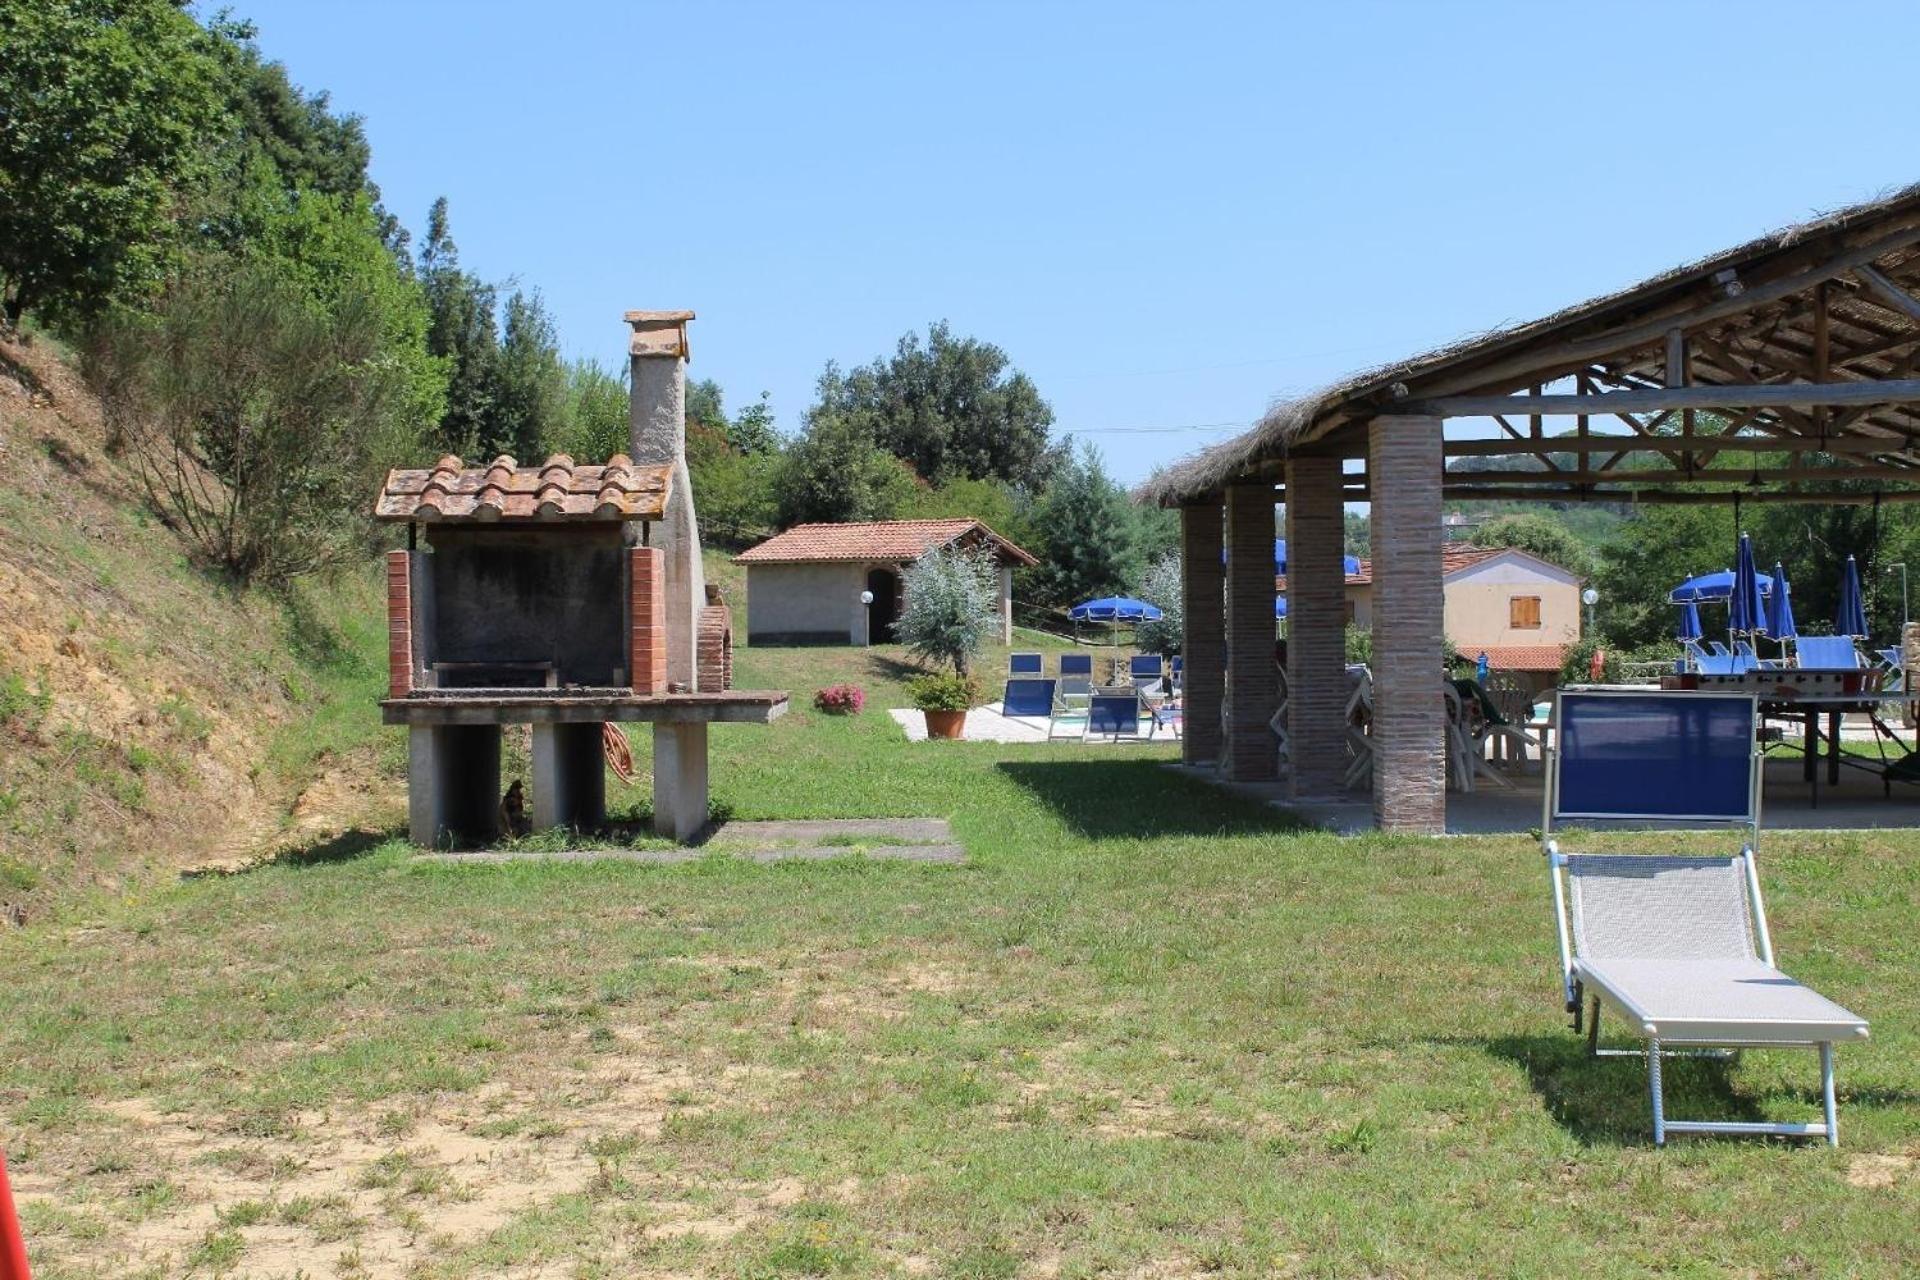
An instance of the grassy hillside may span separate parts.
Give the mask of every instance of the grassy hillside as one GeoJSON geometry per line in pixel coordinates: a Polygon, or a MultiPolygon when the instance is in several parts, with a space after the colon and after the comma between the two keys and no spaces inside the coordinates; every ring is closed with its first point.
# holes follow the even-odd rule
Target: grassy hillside
{"type": "Polygon", "coordinates": [[[381,686],[379,597],[372,573],[343,582],[307,584],[287,595],[235,591],[192,565],[182,541],[155,517],[128,462],[110,454],[97,406],[52,343],[0,339],[0,698],[0,900],[36,915],[57,897],[127,888],[187,864],[245,856],[293,833],[313,834],[391,811],[392,799],[371,781],[379,766],[371,699],[381,686]]]}

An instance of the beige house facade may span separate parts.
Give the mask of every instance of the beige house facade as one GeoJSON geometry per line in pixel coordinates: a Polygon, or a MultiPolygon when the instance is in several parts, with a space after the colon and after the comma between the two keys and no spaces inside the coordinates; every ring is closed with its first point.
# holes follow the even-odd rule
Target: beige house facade
{"type": "Polygon", "coordinates": [[[1013,570],[1038,560],[976,519],[945,519],[797,525],[753,547],[734,558],[747,573],[747,640],[750,645],[828,644],[861,646],[892,641],[892,626],[905,604],[904,569],[931,551],[945,547],[985,548],[996,562],[1001,643],[1011,642],[1013,570]]]}
{"type": "MultiPolygon", "coordinates": [[[[1486,653],[1491,669],[1526,673],[1543,685],[1560,670],[1567,650],[1579,642],[1582,632],[1582,578],[1561,567],[1521,549],[1449,545],[1442,552],[1442,588],[1444,632],[1456,651],[1469,660],[1486,653]]],[[[1348,620],[1366,629],[1373,628],[1373,563],[1363,559],[1358,573],[1347,575],[1344,586],[1348,620]]],[[[1284,595],[1287,580],[1282,576],[1275,585],[1284,595]]]]}

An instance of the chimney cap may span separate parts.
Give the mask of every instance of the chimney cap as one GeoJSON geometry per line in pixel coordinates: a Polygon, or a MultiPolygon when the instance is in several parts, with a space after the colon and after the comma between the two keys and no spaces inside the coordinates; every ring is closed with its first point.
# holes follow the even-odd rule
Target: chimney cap
{"type": "Polygon", "coordinates": [[[696,317],[691,310],[666,310],[662,311],[630,310],[625,313],[625,320],[632,328],[630,355],[637,357],[663,357],[690,360],[690,349],[686,337],[686,322],[696,317]]]}

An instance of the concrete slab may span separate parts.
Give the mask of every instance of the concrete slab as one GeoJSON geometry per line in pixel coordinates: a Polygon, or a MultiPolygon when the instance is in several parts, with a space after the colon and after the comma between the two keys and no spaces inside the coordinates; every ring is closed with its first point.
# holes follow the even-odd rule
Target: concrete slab
{"type": "Polygon", "coordinates": [[[863,842],[911,844],[949,842],[952,838],[951,826],[945,819],[929,818],[782,820],[776,821],[729,821],[715,830],[709,843],[745,843],[768,845],[784,842],[814,842],[838,838],[858,839],[863,842]]]}
{"type": "Polygon", "coordinates": [[[732,851],[684,848],[658,849],[602,849],[547,851],[480,850],[472,852],[417,854],[411,862],[456,865],[500,865],[514,863],[586,863],[609,862],[664,866],[683,864],[711,856],[728,856],[762,865],[786,861],[825,861],[843,858],[959,865],[967,861],[964,849],[956,844],[915,844],[862,847],[843,845],[802,845],[732,851]]]}

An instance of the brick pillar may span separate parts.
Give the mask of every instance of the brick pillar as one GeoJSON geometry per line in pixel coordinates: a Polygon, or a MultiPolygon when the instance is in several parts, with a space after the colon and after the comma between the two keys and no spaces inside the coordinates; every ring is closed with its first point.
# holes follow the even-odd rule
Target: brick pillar
{"type": "Polygon", "coordinates": [[[1368,471],[1371,494],[1374,802],[1376,822],[1382,831],[1439,833],[1445,829],[1445,705],[1442,688],[1443,593],[1441,567],[1442,420],[1432,417],[1384,416],[1373,419],[1369,433],[1368,471]]]}
{"type": "Polygon", "coordinates": [[[1234,781],[1267,781],[1277,778],[1278,744],[1268,725],[1278,705],[1278,680],[1274,663],[1275,619],[1274,490],[1272,483],[1254,482],[1229,486],[1226,505],[1227,579],[1226,587],[1227,715],[1225,775],[1234,781]]]}
{"type": "Polygon", "coordinates": [[[1220,503],[1208,501],[1181,508],[1183,606],[1183,761],[1190,765],[1217,766],[1222,750],[1222,709],[1224,690],[1224,614],[1223,515],[1220,503]]]}
{"type": "Polygon", "coordinates": [[[629,551],[630,573],[629,604],[629,684],[636,693],[666,693],[668,682],[664,592],[666,572],[662,550],[651,547],[631,547],[629,551]]]}
{"type": "Polygon", "coordinates": [[[414,661],[411,554],[405,550],[390,550],[387,554],[387,615],[389,630],[389,698],[407,697],[414,689],[414,661]]]}
{"type": "Polygon", "coordinates": [[[1347,692],[1345,665],[1344,509],[1339,458],[1291,458],[1287,465],[1286,521],[1288,552],[1287,570],[1290,791],[1295,798],[1330,797],[1342,788],[1347,756],[1344,721],[1347,692]]]}

